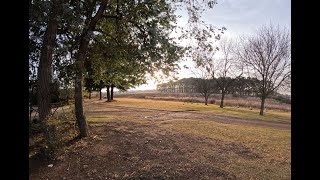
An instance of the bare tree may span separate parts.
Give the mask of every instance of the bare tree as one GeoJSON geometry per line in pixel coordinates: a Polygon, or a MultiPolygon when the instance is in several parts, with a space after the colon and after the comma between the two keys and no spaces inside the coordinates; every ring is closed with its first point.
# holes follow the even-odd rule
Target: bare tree
{"type": "Polygon", "coordinates": [[[271,24],[269,25],[265,25],[260,28],[255,35],[242,38],[239,42],[237,53],[238,57],[245,66],[249,75],[255,77],[262,82],[256,85],[256,91],[261,99],[260,115],[263,115],[265,102],[266,98],[272,93],[277,91],[287,80],[291,78],[291,47],[290,49],[291,41],[290,34],[286,28],[282,29],[281,30],[279,26],[275,27],[271,24]]]}
{"type": "Polygon", "coordinates": [[[210,39],[205,39],[207,40],[200,41],[192,53],[192,60],[194,61],[196,70],[191,70],[196,76],[197,78],[201,78],[196,81],[196,91],[202,95],[205,99],[205,105],[207,105],[208,99],[211,94],[213,94],[214,90],[214,82],[213,77],[214,79],[213,70],[214,67],[213,62],[213,57],[215,53],[218,49],[213,47],[213,41],[210,39]]]}
{"type": "Polygon", "coordinates": [[[214,80],[211,78],[213,77],[211,73],[212,72],[210,67],[208,66],[199,66],[201,67],[197,67],[198,72],[194,73],[199,78],[195,80],[196,90],[202,96],[205,98],[205,105],[209,104],[208,103],[209,96],[214,93],[214,80]]]}
{"type": "Polygon", "coordinates": [[[220,48],[223,57],[216,63],[217,65],[213,68],[212,69],[212,76],[221,92],[221,98],[220,107],[223,108],[224,106],[224,101],[225,95],[229,88],[234,82],[234,81],[242,75],[243,69],[241,66],[241,64],[237,63],[233,57],[234,43],[235,42],[231,39],[225,38],[220,40],[220,48]],[[233,77],[235,78],[230,78],[233,77]]]}

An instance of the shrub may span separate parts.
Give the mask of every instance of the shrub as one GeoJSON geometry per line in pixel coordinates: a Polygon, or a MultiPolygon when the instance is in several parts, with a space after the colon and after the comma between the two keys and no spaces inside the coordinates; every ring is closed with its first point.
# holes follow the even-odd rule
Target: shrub
{"type": "Polygon", "coordinates": [[[30,122],[29,125],[29,135],[32,135],[37,134],[41,132],[41,128],[40,123],[36,123],[30,122]]]}
{"type": "Polygon", "coordinates": [[[208,102],[211,104],[215,104],[216,100],[214,99],[212,99],[208,102]]]}
{"type": "Polygon", "coordinates": [[[281,95],[277,95],[272,98],[282,103],[291,104],[291,99],[288,97],[281,95]]]}
{"type": "Polygon", "coordinates": [[[47,121],[47,125],[51,135],[51,141],[35,141],[35,139],[38,135],[36,134],[41,133],[40,123],[30,123],[29,126],[29,142],[31,142],[31,144],[29,144],[29,148],[34,149],[36,153],[40,153],[42,155],[48,159],[46,160],[54,160],[54,159],[61,148],[62,148],[71,140],[72,140],[77,137],[79,133],[76,124],[74,113],[74,106],[70,106],[72,112],[66,113],[62,116],[60,115],[56,117],[52,117],[51,115],[47,121]]]}
{"type": "Polygon", "coordinates": [[[232,97],[239,97],[241,96],[235,93],[234,94],[233,92],[232,97]]]}

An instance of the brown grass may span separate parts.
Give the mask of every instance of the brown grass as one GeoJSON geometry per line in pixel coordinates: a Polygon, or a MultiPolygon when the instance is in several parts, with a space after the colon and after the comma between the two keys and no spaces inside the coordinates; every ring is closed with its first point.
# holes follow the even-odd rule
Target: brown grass
{"type": "MultiPolygon", "coordinates": [[[[259,98],[251,97],[245,97],[241,98],[231,97],[229,96],[224,99],[224,106],[240,107],[251,108],[259,109],[261,104],[261,102],[259,98]]],[[[205,103],[204,98],[200,97],[186,97],[180,96],[182,97],[171,95],[166,95],[158,96],[154,95],[152,96],[148,96],[138,95],[140,96],[136,96],[136,98],[141,98],[158,100],[169,101],[189,102],[196,103],[205,103]]],[[[265,108],[271,110],[284,111],[288,112],[291,111],[291,105],[289,104],[280,103],[275,100],[271,99],[267,99],[266,101],[265,108]]],[[[214,95],[213,97],[209,98],[209,102],[211,102],[211,100],[214,100],[214,104],[219,105],[220,105],[221,99],[220,95],[214,95]]]]}
{"type": "Polygon", "coordinates": [[[287,112],[281,112],[268,110],[263,117],[259,115],[259,109],[253,109],[251,110],[247,108],[243,108],[229,107],[221,108],[217,105],[209,105],[207,106],[202,103],[187,103],[175,101],[167,101],[159,100],[155,101],[151,99],[146,99],[124,98],[118,98],[118,101],[114,102],[113,105],[128,107],[132,107],[150,109],[164,110],[173,111],[183,111],[194,110],[205,113],[212,113],[217,115],[234,117],[243,118],[249,120],[258,120],[267,121],[282,122],[291,123],[291,113],[287,112]]]}
{"type": "MultiPolygon", "coordinates": [[[[106,121],[108,124],[111,120],[119,123],[124,121],[139,122],[149,125],[153,122],[157,127],[175,134],[180,133],[188,136],[200,138],[206,138],[225,144],[221,147],[219,146],[215,147],[202,145],[201,150],[187,143],[182,141],[176,144],[181,148],[190,149],[194,151],[185,155],[185,157],[193,161],[205,164],[212,163],[212,159],[224,162],[223,164],[216,163],[216,166],[234,175],[240,179],[290,179],[291,173],[291,130],[283,130],[231,124],[224,124],[217,122],[210,121],[205,119],[199,120],[172,119],[164,121],[148,121],[147,119],[140,119],[136,117],[130,116],[118,118],[110,115],[106,116],[106,121]],[[241,145],[243,152],[236,153],[228,151],[234,146],[239,146],[241,145]],[[250,158],[246,157],[245,155],[250,156],[250,158]],[[108,117],[112,117],[110,120],[108,117]]],[[[208,113],[212,110],[216,113],[220,113],[227,116],[236,116],[246,118],[259,117],[257,110],[252,111],[242,108],[229,107],[222,109],[215,105],[207,106],[196,103],[188,103],[169,101],[156,101],[149,99],[119,98],[112,105],[119,106],[164,110],[177,110],[196,109],[203,113],[208,113]]],[[[283,118],[291,118],[288,112],[276,112],[270,111],[268,112],[283,118]]],[[[274,121],[270,116],[264,116],[264,120],[269,121],[274,121]]],[[[99,108],[108,111],[106,107],[101,104],[99,108]]],[[[88,117],[89,121],[95,121],[95,118],[88,117]]],[[[147,130],[146,133],[152,133],[147,130]]],[[[117,128],[125,128],[121,126],[117,128]]]]}
{"type": "Polygon", "coordinates": [[[291,130],[279,130],[267,128],[263,128],[228,124],[223,124],[210,121],[196,120],[173,120],[165,123],[160,123],[159,126],[171,131],[189,134],[193,136],[210,138],[210,139],[222,141],[226,144],[243,144],[245,148],[248,148],[248,152],[252,152],[252,155],[258,157],[250,159],[242,157],[241,154],[226,154],[212,152],[210,148],[204,148],[202,153],[205,157],[224,156],[226,155],[229,163],[223,168],[227,171],[237,175],[241,179],[259,179],[263,177],[263,179],[290,179],[291,174],[290,170],[291,160],[291,130]]]}

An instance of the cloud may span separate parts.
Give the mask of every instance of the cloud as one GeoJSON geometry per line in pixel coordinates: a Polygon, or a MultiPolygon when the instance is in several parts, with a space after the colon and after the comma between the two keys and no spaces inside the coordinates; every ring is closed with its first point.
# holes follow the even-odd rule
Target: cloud
{"type": "Polygon", "coordinates": [[[207,23],[215,25],[219,27],[224,26],[229,30],[226,30],[233,33],[239,35],[245,33],[252,33],[263,24],[269,23],[270,21],[277,24],[291,28],[291,4],[290,0],[261,0],[257,1],[253,0],[220,0],[216,6],[211,10],[207,11],[203,16],[207,23]]]}

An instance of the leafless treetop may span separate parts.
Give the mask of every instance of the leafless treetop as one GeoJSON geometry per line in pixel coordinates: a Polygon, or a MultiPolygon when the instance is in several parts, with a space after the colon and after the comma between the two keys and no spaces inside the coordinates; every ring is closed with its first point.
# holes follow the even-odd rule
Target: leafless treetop
{"type": "Polygon", "coordinates": [[[286,28],[282,29],[278,26],[276,27],[270,24],[271,25],[265,25],[260,28],[254,36],[249,36],[245,38],[240,39],[237,51],[237,55],[241,62],[246,66],[248,74],[255,77],[263,82],[261,89],[261,93],[267,95],[276,90],[287,80],[291,77],[291,41],[290,34],[286,28]]]}

